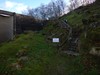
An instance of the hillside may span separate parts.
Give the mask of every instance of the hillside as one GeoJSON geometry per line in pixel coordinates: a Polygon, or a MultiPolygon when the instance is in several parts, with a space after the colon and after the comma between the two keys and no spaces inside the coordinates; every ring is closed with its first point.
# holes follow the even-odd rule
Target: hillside
{"type": "MultiPolygon", "coordinates": [[[[51,38],[56,37],[61,38],[59,39],[65,41],[68,37],[68,32],[67,34],[68,30],[65,28],[61,28],[62,24],[63,26],[63,24],[62,20],[63,21],[67,20],[67,22],[72,28],[74,33],[79,34],[78,39],[80,40],[77,42],[78,46],[76,50],[77,51],[78,51],[80,55],[84,58],[83,61],[84,64],[86,69],[89,71],[94,67],[96,69],[100,70],[100,68],[99,63],[100,63],[99,59],[100,53],[99,55],[100,49],[100,8],[99,10],[100,6],[100,2],[99,0],[95,0],[97,1],[93,3],[86,6],[81,6],[78,8],[72,11],[67,14],[64,15],[57,20],[53,20],[49,21],[48,26],[47,24],[47,28],[46,26],[45,29],[47,33],[45,33],[45,31],[43,32],[49,36],[50,37],[51,35],[51,38]],[[62,36],[59,35],[63,33],[67,33],[62,36]],[[63,40],[63,36],[67,37],[66,38],[66,39],[64,38],[63,40]],[[55,34],[56,32],[57,36],[52,34],[55,34]],[[64,30],[66,31],[61,31],[64,30]],[[86,36],[85,34],[86,32],[86,36]]],[[[66,41],[63,46],[61,46],[60,52],[68,50],[69,48],[65,46],[68,46],[68,41],[66,41]]],[[[58,45],[57,47],[61,44],[63,44],[63,42],[61,42],[56,45],[58,45]]]]}
{"type": "Polygon", "coordinates": [[[63,25],[64,27],[64,25],[63,21],[67,20],[67,24],[69,24],[73,31],[74,32],[79,34],[78,38],[81,39],[79,40],[86,38],[84,37],[83,36],[86,31],[88,35],[87,35],[87,39],[92,40],[93,40],[93,37],[95,36],[96,38],[94,38],[95,39],[99,39],[99,36],[100,32],[99,34],[100,30],[99,32],[100,26],[100,9],[99,11],[100,5],[100,1],[98,0],[97,1],[93,3],[86,6],[81,6],[78,8],[72,11],[67,14],[63,15],[63,16],[56,20],[53,20],[49,21],[47,25],[44,29],[44,33],[48,35],[49,36],[54,37],[58,37],[62,39],[60,40],[66,40],[61,38],[63,37],[59,36],[61,35],[59,34],[66,33],[62,36],[66,36],[64,37],[68,38],[68,32],[69,32],[67,28],[62,27],[63,25]],[[91,36],[89,36],[90,32],[91,34],[91,36]],[[98,35],[98,36],[97,38],[96,36],[98,35]],[[57,35],[54,35],[55,34],[57,35]],[[84,38],[81,38],[82,37],[84,38]]]}

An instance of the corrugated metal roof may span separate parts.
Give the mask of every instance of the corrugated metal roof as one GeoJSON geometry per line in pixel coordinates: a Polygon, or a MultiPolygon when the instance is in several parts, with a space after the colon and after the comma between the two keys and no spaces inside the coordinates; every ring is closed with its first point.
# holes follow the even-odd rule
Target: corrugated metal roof
{"type": "Polygon", "coordinates": [[[0,14],[0,16],[6,17],[10,17],[10,15],[4,14],[0,14]]]}
{"type": "Polygon", "coordinates": [[[14,16],[16,14],[13,12],[6,11],[4,10],[0,10],[0,14],[9,15],[10,16],[14,16]]]}

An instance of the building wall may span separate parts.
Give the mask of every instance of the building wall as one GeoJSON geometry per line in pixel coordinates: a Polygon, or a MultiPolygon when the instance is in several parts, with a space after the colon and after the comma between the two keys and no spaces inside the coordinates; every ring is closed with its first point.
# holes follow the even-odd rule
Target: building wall
{"type": "Polygon", "coordinates": [[[15,17],[11,16],[7,17],[3,16],[0,16],[0,42],[10,40],[14,39],[13,38],[13,23],[14,25],[13,21],[14,23],[13,18],[15,17]]]}

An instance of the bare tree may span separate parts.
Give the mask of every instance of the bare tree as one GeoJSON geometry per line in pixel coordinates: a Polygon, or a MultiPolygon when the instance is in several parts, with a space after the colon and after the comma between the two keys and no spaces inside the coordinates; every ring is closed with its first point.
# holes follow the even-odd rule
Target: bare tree
{"type": "Polygon", "coordinates": [[[63,13],[64,15],[65,6],[65,2],[62,0],[58,0],[56,1],[52,1],[47,5],[41,4],[41,6],[34,9],[28,9],[28,15],[35,17],[36,19],[40,18],[39,19],[47,20],[45,19],[53,18],[57,18],[61,16],[63,13]]]}
{"type": "Polygon", "coordinates": [[[75,6],[76,5],[72,2],[75,0],[70,0],[70,4],[71,5],[67,6],[69,11],[70,11],[74,10],[75,6]]]}
{"type": "Polygon", "coordinates": [[[71,5],[67,6],[69,11],[71,11],[78,7],[79,7],[79,3],[78,0],[70,0],[70,4],[71,5]]]}
{"type": "Polygon", "coordinates": [[[82,6],[83,4],[83,6],[94,2],[97,0],[79,0],[82,6]]]}
{"type": "Polygon", "coordinates": [[[47,12],[48,14],[47,10],[47,6],[42,4],[39,8],[39,12],[41,17],[43,20],[47,19],[47,12]]]}
{"type": "Polygon", "coordinates": [[[64,1],[65,0],[57,0],[57,4],[60,10],[61,14],[64,14],[66,5],[64,1]]]}
{"type": "Polygon", "coordinates": [[[28,15],[34,17],[34,9],[28,9],[28,15]]]}
{"type": "Polygon", "coordinates": [[[65,7],[66,5],[64,1],[62,0],[56,0],[58,1],[53,1],[51,2],[53,9],[52,7],[54,15],[55,18],[59,17],[63,14],[64,14],[65,7]]]}
{"type": "Polygon", "coordinates": [[[36,19],[40,19],[40,18],[39,14],[40,16],[39,10],[40,12],[39,8],[34,8],[36,9],[28,9],[28,11],[27,15],[30,16],[34,17],[36,19]]]}
{"type": "Polygon", "coordinates": [[[48,19],[53,18],[55,15],[53,7],[53,4],[51,3],[49,3],[47,7],[47,15],[48,19]]]}
{"type": "Polygon", "coordinates": [[[52,5],[54,13],[54,17],[58,18],[56,17],[58,17],[57,13],[59,13],[57,11],[56,2],[52,2],[52,5]]]}

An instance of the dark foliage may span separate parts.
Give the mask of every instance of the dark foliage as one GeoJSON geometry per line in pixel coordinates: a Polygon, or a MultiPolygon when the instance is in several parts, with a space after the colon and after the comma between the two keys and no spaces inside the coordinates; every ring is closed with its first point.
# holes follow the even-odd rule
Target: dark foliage
{"type": "Polygon", "coordinates": [[[19,34],[24,32],[25,31],[31,30],[32,31],[38,31],[43,29],[43,26],[41,22],[37,22],[34,18],[30,16],[20,15],[16,15],[16,33],[19,34]]]}

